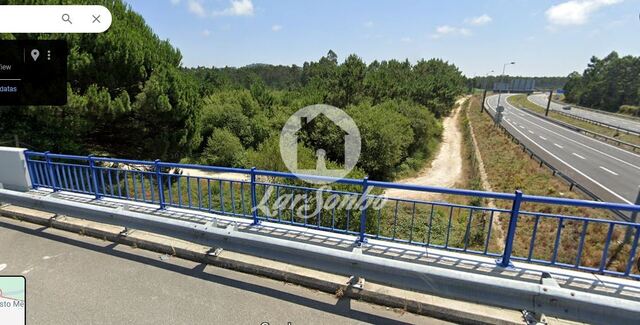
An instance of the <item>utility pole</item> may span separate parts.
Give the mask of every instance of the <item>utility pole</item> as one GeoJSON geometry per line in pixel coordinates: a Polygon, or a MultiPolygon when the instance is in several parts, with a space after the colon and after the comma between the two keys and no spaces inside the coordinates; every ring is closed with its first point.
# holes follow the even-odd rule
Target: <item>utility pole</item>
{"type": "Polygon", "coordinates": [[[20,147],[20,145],[19,138],[17,134],[14,134],[15,147],[18,147],[16,148],[20,147]]]}
{"type": "Polygon", "coordinates": [[[545,113],[545,116],[548,116],[549,111],[551,102],[552,100],[553,90],[550,90],[549,94],[548,101],[545,113]]]}
{"type": "Polygon", "coordinates": [[[481,106],[481,111],[479,112],[483,113],[484,111],[484,107],[486,98],[487,90],[485,85],[485,88],[483,92],[483,96],[481,106]]]}
{"type": "Polygon", "coordinates": [[[483,97],[481,105],[481,111],[479,112],[483,113],[486,100],[486,96],[488,89],[488,78],[489,74],[494,72],[494,70],[490,70],[492,71],[486,73],[485,78],[484,89],[483,93],[483,97]]]}

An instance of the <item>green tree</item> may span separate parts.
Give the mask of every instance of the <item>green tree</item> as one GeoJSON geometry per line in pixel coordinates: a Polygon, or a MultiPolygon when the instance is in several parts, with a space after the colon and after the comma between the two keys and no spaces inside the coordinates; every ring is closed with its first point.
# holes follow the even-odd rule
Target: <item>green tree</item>
{"type": "Polygon", "coordinates": [[[177,69],[170,66],[163,66],[153,72],[150,79],[146,82],[142,91],[136,98],[131,117],[123,126],[130,128],[122,142],[130,144],[135,157],[150,159],[158,158],[165,160],[175,161],[189,155],[199,146],[201,141],[200,126],[200,118],[201,102],[196,89],[194,80],[183,74],[177,69]]]}

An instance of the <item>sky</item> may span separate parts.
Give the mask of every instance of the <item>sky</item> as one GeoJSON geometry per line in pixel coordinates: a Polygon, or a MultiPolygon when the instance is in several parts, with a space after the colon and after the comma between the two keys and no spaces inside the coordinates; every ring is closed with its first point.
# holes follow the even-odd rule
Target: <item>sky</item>
{"type": "Polygon", "coordinates": [[[422,59],[441,58],[458,66],[465,75],[472,76],[501,73],[503,64],[514,60],[516,64],[507,66],[506,74],[528,76],[564,76],[574,71],[583,71],[592,55],[602,57],[614,50],[623,55],[640,55],[640,0],[376,0],[127,0],[134,10],[140,13],[158,36],[169,41],[182,52],[184,66],[242,66],[254,63],[301,65],[306,61],[316,61],[331,49],[337,53],[340,62],[353,52],[369,64],[372,60],[408,59],[412,62],[422,59]]]}

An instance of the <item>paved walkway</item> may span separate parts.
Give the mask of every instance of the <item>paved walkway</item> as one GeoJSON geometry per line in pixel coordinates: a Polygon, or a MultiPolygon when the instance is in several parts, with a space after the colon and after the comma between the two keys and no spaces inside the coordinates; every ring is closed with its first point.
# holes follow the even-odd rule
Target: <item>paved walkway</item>
{"type": "Polygon", "coordinates": [[[2,218],[0,222],[0,265],[4,265],[0,275],[21,274],[27,278],[27,324],[260,324],[264,322],[271,324],[338,324],[367,323],[384,324],[388,323],[445,324],[442,321],[348,299],[338,299],[332,295],[277,281],[166,256],[151,252],[28,223],[2,218]]]}

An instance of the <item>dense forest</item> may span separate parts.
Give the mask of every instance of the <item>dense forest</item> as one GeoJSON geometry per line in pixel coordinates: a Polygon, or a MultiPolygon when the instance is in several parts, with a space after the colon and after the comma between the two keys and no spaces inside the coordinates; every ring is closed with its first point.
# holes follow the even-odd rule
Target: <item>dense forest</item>
{"type": "MultiPolygon", "coordinates": [[[[422,60],[414,64],[407,61],[375,61],[367,64],[354,53],[341,60],[332,50],[316,61],[297,66],[276,66],[256,64],[240,68],[183,68],[181,53],[166,40],[159,39],[141,17],[121,1],[105,1],[101,3],[108,7],[114,17],[112,27],[103,34],[0,34],[0,38],[67,39],[70,49],[68,65],[68,104],[64,106],[0,107],[0,133],[8,137],[17,136],[23,145],[35,150],[80,154],[90,153],[140,159],[161,159],[165,161],[185,161],[217,165],[284,170],[278,150],[279,132],[290,115],[307,105],[325,103],[344,109],[356,122],[363,138],[361,159],[354,173],[378,179],[390,179],[399,172],[420,168],[431,154],[439,140],[441,132],[440,119],[449,113],[457,96],[463,92],[466,80],[455,66],[439,59],[422,60]]],[[[299,153],[302,165],[315,162],[315,149],[325,148],[329,166],[336,165],[342,160],[341,138],[336,126],[319,117],[303,130],[299,153]]],[[[57,3],[61,1],[33,1],[37,3],[57,3]]]]}
{"type": "Polygon", "coordinates": [[[584,106],[614,112],[620,112],[639,115],[640,101],[640,57],[628,56],[621,57],[614,51],[602,59],[592,57],[587,67],[582,74],[575,72],[569,75],[569,79],[565,87],[565,100],[584,106]]]}
{"type": "Polygon", "coordinates": [[[498,83],[502,81],[509,83],[515,79],[522,79],[529,80],[533,79],[535,82],[535,89],[540,90],[556,89],[563,88],[568,79],[567,77],[533,77],[511,76],[506,76],[492,75],[490,76],[479,76],[472,78],[468,79],[467,86],[473,88],[478,88],[482,89],[488,86],[488,89],[492,89],[494,83],[498,83]]]}

